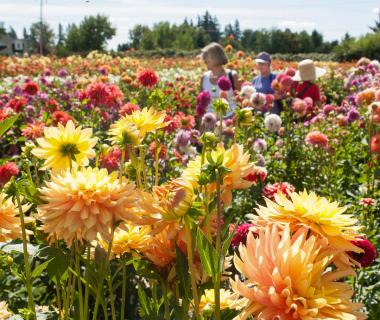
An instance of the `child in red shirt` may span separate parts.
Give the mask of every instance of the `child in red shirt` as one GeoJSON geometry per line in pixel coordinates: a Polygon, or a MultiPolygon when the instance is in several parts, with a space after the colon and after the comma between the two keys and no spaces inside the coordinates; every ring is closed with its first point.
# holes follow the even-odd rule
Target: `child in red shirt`
{"type": "Polygon", "coordinates": [[[298,69],[295,76],[293,78],[294,82],[293,87],[297,98],[303,99],[307,97],[310,97],[315,105],[320,104],[320,91],[318,85],[314,83],[315,80],[325,74],[327,70],[315,66],[313,60],[308,59],[301,61],[298,65],[298,69]]]}

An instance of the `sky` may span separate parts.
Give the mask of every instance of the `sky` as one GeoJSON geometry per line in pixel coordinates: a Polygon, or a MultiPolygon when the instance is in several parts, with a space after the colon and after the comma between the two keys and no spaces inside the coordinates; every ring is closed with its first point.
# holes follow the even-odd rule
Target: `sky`
{"type": "MultiPolygon", "coordinates": [[[[294,31],[304,30],[309,31],[316,29],[323,34],[326,40],[340,40],[347,31],[354,36],[359,36],[368,32],[371,25],[378,16],[380,9],[380,1],[370,0],[253,0],[193,0],[189,1],[159,0],[43,0],[43,19],[50,24],[57,34],[59,22],[66,28],[69,23],[78,23],[86,16],[100,14],[108,15],[113,25],[117,30],[117,34],[108,44],[108,48],[116,48],[118,43],[124,43],[128,41],[128,32],[135,24],[145,24],[151,26],[156,22],[163,21],[168,21],[172,23],[180,23],[186,18],[196,20],[197,16],[202,14],[207,10],[217,17],[222,26],[238,19],[242,29],[247,28],[255,29],[276,27],[281,29],[288,28],[294,31]]],[[[33,22],[39,21],[40,0],[0,0],[0,21],[4,22],[7,28],[10,24],[15,29],[19,37],[22,37],[23,26],[28,28],[33,22]]]]}

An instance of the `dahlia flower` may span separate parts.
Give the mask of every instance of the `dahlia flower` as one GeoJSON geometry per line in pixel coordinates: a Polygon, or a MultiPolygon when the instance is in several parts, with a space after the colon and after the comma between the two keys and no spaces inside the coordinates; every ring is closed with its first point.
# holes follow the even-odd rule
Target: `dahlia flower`
{"type": "Polygon", "coordinates": [[[292,185],[286,182],[278,182],[278,183],[266,185],[263,190],[263,196],[273,201],[275,200],[275,195],[278,193],[282,193],[287,196],[288,196],[295,191],[295,187],[292,185]]]}
{"type": "Polygon", "coordinates": [[[349,253],[352,258],[359,263],[362,268],[367,267],[371,265],[376,259],[378,254],[377,253],[375,246],[367,239],[363,237],[358,237],[357,239],[352,241],[353,244],[358,247],[364,250],[363,251],[362,253],[349,253]]]}
{"type": "MultiPolygon", "coordinates": [[[[232,171],[225,175],[222,186],[222,200],[227,207],[232,201],[232,191],[236,189],[245,189],[253,185],[254,181],[248,181],[251,179],[245,179],[249,176],[256,173],[258,169],[253,162],[249,162],[250,156],[248,152],[244,152],[242,145],[235,144],[225,151],[224,147],[219,145],[216,149],[211,152],[212,159],[216,159],[221,155],[223,155],[223,161],[222,165],[232,171]]],[[[194,160],[190,161],[186,169],[183,170],[182,178],[190,183],[196,188],[198,185],[198,181],[201,170],[201,157],[197,156],[194,160]]],[[[216,189],[216,183],[214,182],[209,185],[210,192],[215,191],[216,189]]],[[[208,163],[206,158],[204,164],[208,163]]]]}
{"type": "Polygon", "coordinates": [[[0,166],[0,186],[4,186],[13,176],[17,176],[19,173],[19,169],[15,162],[8,162],[0,166]]]}
{"type": "Polygon", "coordinates": [[[359,200],[359,204],[363,206],[374,206],[376,204],[376,200],[372,198],[362,198],[359,200]]]}
{"type": "Polygon", "coordinates": [[[306,135],[305,140],[306,144],[313,145],[311,146],[319,147],[325,149],[329,146],[328,145],[329,140],[327,136],[319,131],[311,131],[306,135]]]}
{"type": "Polygon", "coordinates": [[[43,131],[45,127],[45,124],[42,122],[32,122],[34,123],[30,123],[23,129],[21,134],[28,139],[35,139],[40,137],[43,135],[43,131]]]}
{"type": "Polygon", "coordinates": [[[152,236],[151,240],[144,254],[148,259],[152,261],[155,265],[162,268],[167,266],[171,263],[176,260],[176,244],[174,239],[169,234],[169,228],[167,228],[152,236]]]}
{"type": "Polygon", "coordinates": [[[140,133],[134,124],[129,121],[131,120],[124,116],[112,124],[111,125],[108,134],[110,136],[109,140],[112,145],[118,145],[124,148],[128,145],[137,145],[141,143],[141,138],[140,133]]]}
{"type": "Polygon", "coordinates": [[[227,76],[222,76],[218,79],[217,84],[218,86],[221,90],[225,91],[229,91],[231,89],[232,85],[231,81],[230,80],[227,76]]]}
{"type": "Polygon", "coordinates": [[[8,309],[8,304],[4,301],[0,301],[0,319],[2,320],[11,319],[9,318],[13,315],[12,314],[8,309]]]}
{"type": "MultiPolygon", "coordinates": [[[[114,235],[111,252],[116,256],[120,256],[126,253],[130,253],[134,251],[143,252],[147,249],[151,239],[150,233],[152,229],[148,226],[136,226],[129,222],[127,222],[120,225],[115,232],[114,235]]],[[[101,238],[99,241],[100,245],[106,250],[108,250],[108,242],[101,238]]]]}
{"type": "Polygon", "coordinates": [[[264,122],[266,129],[270,131],[271,132],[277,132],[281,127],[282,121],[280,117],[278,115],[274,114],[270,114],[265,117],[265,122],[264,122]]]}
{"type": "Polygon", "coordinates": [[[45,161],[43,169],[51,168],[54,171],[64,170],[69,168],[72,166],[87,166],[89,163],[89,159],[95,157],[95,151],[93,148],[99,139],[92,137],[92,128],[81,129],[81,125],[77,128],[71,120],[64,126],[58,123],[58,127],[44,127],[44,137],[36,139],[39,146],[32,151],[32,154],[45,161]]]}
{"type": "Polygon", "coordinates": [[[366,316],[358,311],[363,305],[350,301],[353,292],[349,284],[335,281],[347,275],[342,271],[328,269],[334,256],[333,251],[320,253],[327,242],[313,235],[308,237],[308,228],[300,228],[294,235],[288,225],[282,231],[275,224],[259,229],[259,235],[256,239],[252,233],[248,234],[247,246],[239,245],[239,255],[235,254],[234,261],[235,266],[246,280],[242,281],[236,276],[235,281],[231,281],[233,290],[249,301],[237,319],[245,320],[252,316],[256,319],[261,320],[278,319],[287,320],[298,319],[302,320],[317,319],[348,319],[357,320],[366,319],[366,316]]]}
{"type": "Polygon", "coordinates": [[[250,99],[252,95],[256,92],[255,88],[250,84],[248,85],[243,85],[240,92],[241,95],[248,99],[250,99]]]}
{"type": "Polygon", "coordinates": [[[374,154],[376,154],[380,155],[380,133],[377,134],[373,136],[372,137],[370,146],[371,150],[374,154]]]}
{"type": "Polygon", "coordinates": [[[23,91],[29,95],[35,95],[38,91],[39,89],[38,84],[37,84],[33,82],[27,82],[24,86],[24,87],[23,91]]]}
{"type": "Polygon", "coordinates": [[[253,146],[253,150],[258,153],[260,153],[264,152],[267,148],[267,144],[265,140],[259,138],[255,140],[253,146]]]}
{"type": "MultiPolygon", "coordinates": [[[[229,309],[240,309],[244,304],[246,302],[239,298],[239,294],[230,291],[225,289],[220,289],[220,310],[229,309]]],[[[215,307],[215,289],[206,289],[200,298],[199,305],[199,310],[201,314],[213,314],[215,307]]]]}
{"type": "MultiPolygon", "coordinates": [[[[4,193],[0,193],[0,242],[5,242],[16,239],[21,238],[22,233],[21,232],[20,222],[21,223],[19,216],[18,218],[19,211],[17,207],[10,198],[6,198],[6,196],[4,193]]],[[[30,207],[30,205],[23,205],[22,208],[23,212],[26,212],[30,207]]]]}
{"type": "Polygon", "coordinates": [[[245,245],[246,243],[247,237],[250,231],[254,226],[254,224],[250,223],[243,223],[236,227],[236,229],[232,232],[234,232],[234,236],[231,242],[232,247],[235,248],[239,247],[239,246],[241,243],[245,245]]]}
{"type": "Polygon", "coordinates": [[[129,219],[133,214],[134,207],[138,199],[138,195],[133,184],[123,177],[121,184],[116,172],[109,174],[106,169],[101,169],[88,167],[64,172],[60,174],[53,175],[50,182],[46,182],[46,185],[40,189],[41,197],[45,203],[39,206],[39,213],[44,224],[42,229],[49,234],[49,240],[62,239],[70,246],[73,240],[85,241],[83,240],[91,241],[96,239],[98,234],[108,240],[110,237],[111,228],[119,221],[124,221],[129,219]]]}
{"type": "Polygon", "coordinates": [[[145,87],[150,88],[156,85],[159,79],[155,71],[154,70],[146,69],[148,70],[143,70],[139,72],[137,76],[137,80],[141,85],[145,87]]]}
{"type": "Polygon", "coordinates": [[[124,116],[124,119],[131,124],[134,124],[139,131],[141,139],[144,139],[147,133],[153,132],[161,128],[163,128],[168,124],[164,121],[165,119],[165,112],[161,111],[157,111],[152,108],[143,108],[145,109],[133,111],[131,115],[124,116]]]}
{"type": "Polygon", "coordinates": [[[275,200],[265,199],[267,207],[261,206],[256,210],[258,217],[253,223],[262,226],[272,222],[290,226],[291,230],[295,231],[304,226],[308,227],[314,234],[327,239],[330,246],[341,252],[343,256],[336,262],[338,266],[344,268],[350,266],[346,252],[351,251],[358,253],[363,251],[350,242],[356,239],[358,235],[357,231],[361,228],[356,225],[357,219],[348,214],[344,214],[346,207],[340,207],[337,202],[331,202],[324,197],[320,197],[313,192],[309,193],[305,191],[298,193],[292,191],[288,196],[282,193],[278,193],[274,196],[275,200]]]}

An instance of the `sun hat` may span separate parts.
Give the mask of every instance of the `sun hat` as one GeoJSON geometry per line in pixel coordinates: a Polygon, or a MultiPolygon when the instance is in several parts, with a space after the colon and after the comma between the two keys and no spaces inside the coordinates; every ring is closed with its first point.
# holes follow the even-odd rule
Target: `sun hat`
{"type": "Polygon", "coordinates": [[[260,52],[256,57],[255,59],[256,63],[271,63],[271,59],[272,60],[270,55],[268,54],[270,53],[264,52],[260,52]]]}
{"type": "Polygon", "coordinates": [[[298,67],[298,71],[297,69],[295,76],[291,78],[295,81],[313,81],[322,76],[326,73],[326,70],[322,68],[316,67],[313,60],[307,59],[300,62],[299,61],[298,67]]]}

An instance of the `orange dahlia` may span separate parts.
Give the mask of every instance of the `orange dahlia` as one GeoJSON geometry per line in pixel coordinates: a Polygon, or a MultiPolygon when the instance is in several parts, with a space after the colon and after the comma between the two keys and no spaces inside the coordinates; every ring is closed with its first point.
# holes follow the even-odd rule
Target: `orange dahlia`
{"type": "MultiPolygon", "coordinates": [[[[225,175],[222,186],[222,198],[223,202],[227,207],[232,201],[232,191],[236,189],[245,189],[253,185],[256,180],[251,181],[247,177],[257,174],[257,168],[253,162],[250,162],[250,156],[248,152],[244,152],[242,145],[234,144],[227,150],[222,146],[219,145],[216,149],[211,152],[211,156],[215,161],[221,154],[223,157],[223,161],[222,165],[232,171],[225,175]]],[[[187,167],[182,174],[182,179],[190,182],[194,187],[198,187],[198,181],[201,171],[201,157],[199,156],[194,160],[190,161],[187,167]]],[[[211,183],[209,186],[210,192],[214,191],[216,188],[216,183],[211,183]]],[[[209,162],[205,159],[204,166],[209,162]]]]}
{"type": "Polygon", "coordinates": [[[55,238],[64,240],[69,246],[75,238],[80,241],[86,240],[91,241],[97,238],[98,233],[108,241],[110,237],[111,229],[116,222],[128,220],[131,216],[134,207],[137,202],[138,196],[133,183],[124,178],[120,184],[116,171],[108,175],[107,169],[101,169],[88,167],[53,175],[51,181],[46,183],[46,186],[40,189],[41,197],[46,203],[39,206],[39,212],[44,223],[43,227],[44,231],[48,233],[51,240],[55,238]]]}
{"type": "Polygon", "coordinates": [[[235,267],[244,277],[246,281],[242,281],[237,278],[231,282],[233,289],[249,301],[238,318],[242,320],[247,319],[251,316],[259,320],[279,319],[284,320],[298,319],[302,320],[317,319],[327,319],[356,320],[366,319],[366,316],[358,311],[363,305],[350,301],[353,292],[349,284],[336,281],[348,275],[347,273],[329,268],[334,256],[333,252],[326,251],[322,253],[322,249],[328,242],[313,235],[307,238],[308,228],[301,228],[293,235],[288,225],[281,231],[275,224],[260,229],[257,239],[251,232],[248,236],[247,245],[239,247],[239,256],[235,255],[234,259],[235,267]]]}
{"type": "Polygon", "coordinates": [[[275,202],[266,198],[266,206],[261,206],[256,210],[258,215],[254,220],[255,225],[265,226],[269,223],[278,223],[282,225],[289,225],[292,231],[296,231],[305,226],[309,228],[313,234],[328,240],[329,245],[342,254],[337,261],[340,267],[345,267],[339,263],[350,264],[347,259],[351,260],[346,252],[351,251],[358,253],[362,252],[360,248],[356,247],[351,241],[355,240],[359,235],[357,231],[360,229],[357,225],[357,219],[348,214],[344,214],[346,207],[340,207],[337,202],[331,202],[324,197],[320,197],[313,192],[309,193],[306,191],[298,193],[294,192],[289,194],[288,197],[282,193],[275,194],[275,202]]]}
{"type": "Polygon", "coordinates": [[[167,266],[173,262],[176,258],[176,246],[175,239],[171,236],[172,231],[170,228],[166,228],[158,233],[152,236],[151,240],[145,252],[144,253],[148,259],[152,261],[155,265],[162,268],[167,266]]]}
{"type": "MultiPolygon", "coordinates": [[[[0,193],[0,241],[5,242],[16,239],[21,238],[21,234],[20,219],[18,216],[19,212],[18,209],[11,199],[6,197],[5,193],[0,193]]],[[[23,212],[26,212],[30,207],[30,205],[22,205],[23,212]]]]}

